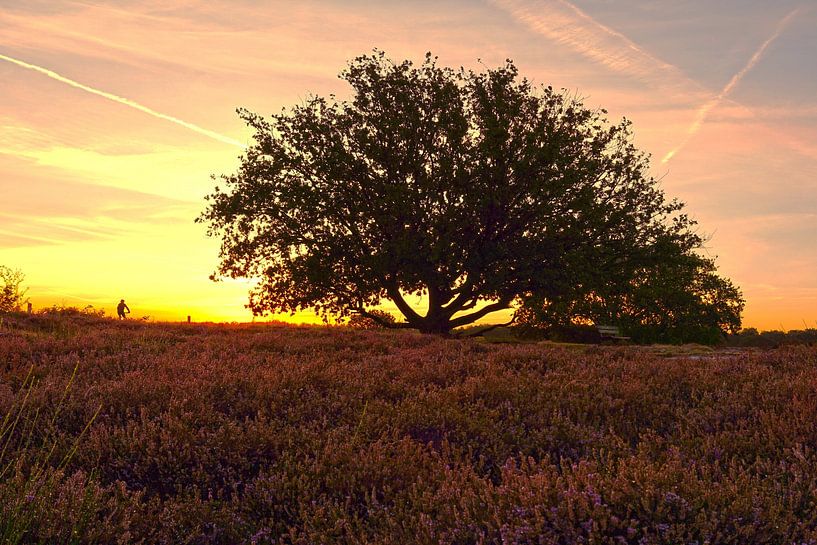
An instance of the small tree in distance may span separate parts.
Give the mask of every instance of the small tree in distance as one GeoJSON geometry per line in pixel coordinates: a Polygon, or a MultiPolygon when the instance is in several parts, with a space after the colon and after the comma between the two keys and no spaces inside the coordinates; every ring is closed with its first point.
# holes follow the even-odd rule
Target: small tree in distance
{"type": "Polygon", "coordinates": [[[353,89],[349,101],[315,96],[268,119],[243,109],[238,113],[256,133],[236,173],[222,176],[199,220],[209,224],[208,234],[221,238],[220,264],[213,277],[260,278],[248,304],[255,314],[315,309],[326,317],[358,314],[388,327],[406,327],[443,334],[534,296],[551,300],[580,287],[591,292],[600,282],[624,282],[668,247],[675,253],[692,251],[702,243],[678,201],[668,201],[647,172],[648,158],[633,146],[629,121],[610,125],[603,110],[588,109],[578,99],[548,87],[536,87],[520,76],[513,62],[481,72],[440,67],[430,53],[419,67],[408,61],[393,63],[380,51],[354,59],[340,75],[353,89]],[[406,321],[390,324],[371,311],[384,299],[392,300],[406,321]],[[423,293],[429,304],[424,314],[413,309],[405,296],[423,293]]]}
{"type": "Polygon", "coordinates": [[[22,305],[28,301],[25,297],[27,290],[22,287],[25,276],[20,270],[11,268],[4,265],[0,265],[0,312],[8,312],[19,311],[22,305]]]}

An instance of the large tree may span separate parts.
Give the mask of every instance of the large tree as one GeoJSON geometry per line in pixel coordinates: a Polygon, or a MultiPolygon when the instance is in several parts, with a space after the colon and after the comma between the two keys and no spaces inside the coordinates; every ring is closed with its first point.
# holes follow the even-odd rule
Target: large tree
{"type": "Polygon", "coordinates": [[[394,63],[379,51],[354,59],[340,75],[353,89],[349,101],[315,96],[268,119],[243,109],[238,113],[256,133],[236,173],[222,176],[199,220],[209,224],[209,234],[221,237],[220,265],[213,277],[258,278],[248,306],[257,314],[313,308],[327,316],[361,315],[379,321],[371,309],[388,298],[406,318],[395,325],[441,334],[513,305],[532,292],[548,298],[600,279],[624,279],[659,246],[694,248],[702,243],[678,202],[667,200],[648,173],[648,158],[633,146],[630,122],[608,123],[605,110],[588,109],[573,95],[536,86],[520,76],[513,63],[479,72],[441,67],[429,53],[422,64],[394,63]],[[417,312],[406,298],[416,293],[427,296],[428,310],[417,312]]]}

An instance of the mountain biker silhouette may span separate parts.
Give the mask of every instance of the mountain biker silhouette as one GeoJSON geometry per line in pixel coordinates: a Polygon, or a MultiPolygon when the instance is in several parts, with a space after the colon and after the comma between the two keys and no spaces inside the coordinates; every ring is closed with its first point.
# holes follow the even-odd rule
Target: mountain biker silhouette
{"type": "Polygon", "coordinates": [[[126,304],[124,299],[121,299],[120,302],[117,307],[117,312],[119,319],[126,319],[126,310],[128,314],[131,312],[129,308],[126,304]]]}

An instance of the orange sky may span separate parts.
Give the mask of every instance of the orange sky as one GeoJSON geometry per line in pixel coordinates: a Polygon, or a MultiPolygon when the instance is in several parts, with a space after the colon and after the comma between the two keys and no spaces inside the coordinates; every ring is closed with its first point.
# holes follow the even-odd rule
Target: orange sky
{"type": "MultiPolygon", "coordinates": [[[[667,194],[681,198],[710,239],[706,249],[718,258],[721,271],[742,287],[748,301],[743,323],[763,329],[817,327],[817,70],[817,11],[812,0],[746,0],[725,2],[654,0],[522,0],[378,2],[348,1],[258,2],[136,0],[101,5],[90,2],[0,2],[0,263],[24,270],[34,304],[92,305],[109,310],[124,296],[137,317],[148,315],[156,319],[248,320],[245,282],[211,283],[207,278],[217,264],[218,241],[205,238],[203,226],[192,223],[212,186],[210,175],[234,171],[247,131],[233,111],[238,106],[269,114],[313,94],[347,93],[336,75],[348,59],[378,46],[394,58],[421,59],[427,49],[439,56],[442,64],[479,68],[478,59],[490,67],[512,57],[524,74],[538,82],[577,91],[590,106],[607,107],[613,120],[626,116],[634,122],[637,144],[654,155],[653,168],[667,194]]],[[[311,321],[307,312],[295,320],[311,321]]]]}

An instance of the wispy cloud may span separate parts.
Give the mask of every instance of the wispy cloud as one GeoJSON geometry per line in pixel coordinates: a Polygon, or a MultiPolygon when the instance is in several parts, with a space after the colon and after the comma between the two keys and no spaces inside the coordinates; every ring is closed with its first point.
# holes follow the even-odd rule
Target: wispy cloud
{"type": "MultiPolygon", "coordinates": [[[[209,149],[197,150],[186,150],[182,153],[176,148],[158,148],[150,151],[107,154],[91,149],[63,144],[46,142],[39,145],[3,147],[0,140],[0,171],[15,163],[3,162],[3,155],[18,161],[11,171],[15,173],[14,179],[20,180],[22,172],[28,171],[41,177],[52,177],[59,180],[71,180],[100,186],[117,188],[128,191],[135,190],[152,195],[189,203],[199,203],[202,196],[210,187],[209,174],[224,170],[223,156],[209,149]]],[[[1,189],[5,182],[0,182],[1,189]]],[[[234,158],[228,164],[232,165],[234,158]]]]}
{"type": "Polygon", "coordinates": [[[60,244],[104,239],[111,240],[121,235],[125,232],[111,226],[104,227],[95,222],[62,217],[38,218],[0,214],[0,221],[2,225],[0,229],[0,242],[3,246],[14,247],[60,244]]]}
{"type": "Polygon", "coordinates": [[[59,74],[49,69],[20,60],[15,58],[0,54],[0,59],[16,65],[42,74],[50,78],[87,92],[124,105],[160,119],[174,123],[209,138],[231,145],[242,148],[247,147],[242,142],[175,117],[157,111],[132,100],[83,84],[59,74]]]}
{"type": "Polygon", "coordinates": [[[720,104],[737,86],[741,81],[759,62],[770,45],[779,37],[790,22],[799,12],[800,7],[791,12],[779,22],[772,35],[762,43],[742,69],[734,75],[720,92],[702,105],[697,112],[696,116],[685,137],[678,145],[667,153],[662,160],[662,163],[667,163],[698,133],[710,112],[720,104]]]}
{"type": "Polygon", "coordinates": [[[0,45],[5,44],[6,52],[23,50],[48,51],[62,57],[69,55],[114,62],[121,68],[127,66],[142,70],[167,69],[177,73],[221,77],[230,82],[245,78],[252,80],[270,72],[284,74],[289,78],[334,80],[337,72],[348,56],[340,51],[329,51],[319,43],[332,35],[325,29],[314,29],[315,24],[331,25],[336,31],[355,30],[354,42],[366,45],[354,53],[366,50],[376,43],[374,29],[379,28],[370,18],[355,14],[346,7],[322,3],[321,9],[279,1],[265,10],[249,5],[217,0],[206,3],[195,3],[181,8],[173,2],[163,2],[165,8],[143,1],[129,2],[126,10],[107,5],[70,2],[70,9],[33,15],[24,10],[0,10],[0,45]],[[241,43],[241,54],[235,54],[234,47],[241,43]]]}
{"type": "Polygon", "coordinates": [[[623,34],[595,20],[585,12],[566,0],[490,0],[494,5],[507,12],[515,19],[537,33],[578,53],[588,59],[606,67],[612,71],[636,78],[659,88],[671,90],[675,94],[687,98],[690,91],[701,90],[700,85],[686,76],[679,68],[658,58],[623,34]]]}

